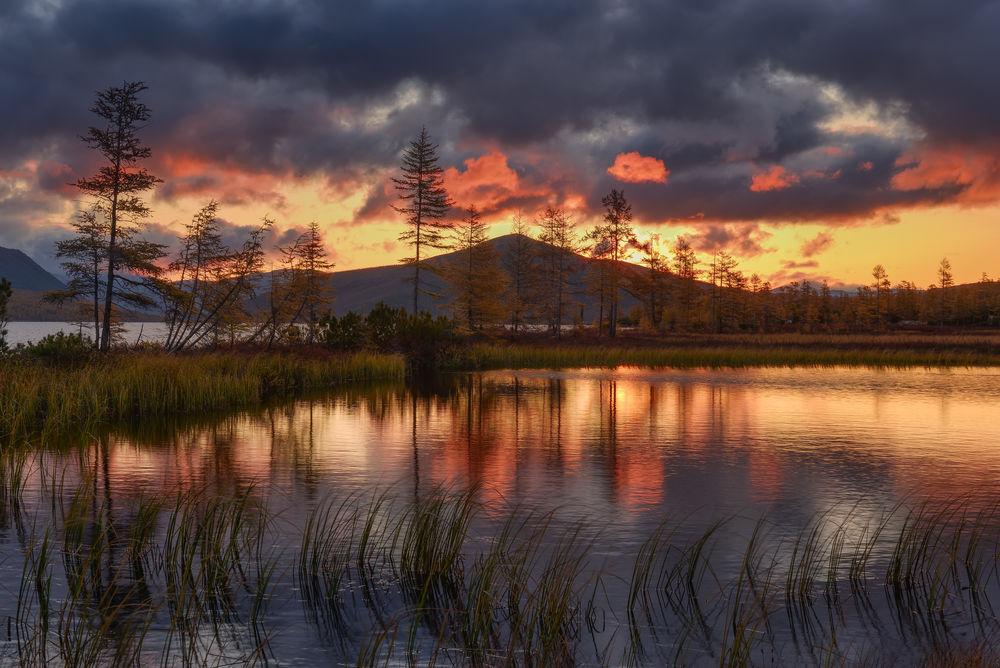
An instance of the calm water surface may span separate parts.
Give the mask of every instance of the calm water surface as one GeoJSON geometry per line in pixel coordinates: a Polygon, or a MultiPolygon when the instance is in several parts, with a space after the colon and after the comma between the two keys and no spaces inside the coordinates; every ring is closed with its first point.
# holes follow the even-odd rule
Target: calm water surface
{"type": "MultiPolygon", "coordinates": [[[[334,625],[308,606],[294,572],[302,530],[311,511],[332,499],[386,497],[394,510],[439,491],[470,488],[483,510],[476,515],[465,550],[471,565],[506,517],[531,513],[532,522],[548,525],[551,542],[577,529],[585,544],[586,577],[601,576],[600,593],[581,616],[573,656],[581,663],[716,664],[724,654],[735,599],[729,583],[737,581],[755,522],[765,517],[761,539],[762,566],[778,586],[763,596],[776,611],[754,633],[753,662],[821,663],[826,655],[851,663],[875,656],[908,663],[941,647],[964,646],[999,632],[989,605],[957,598],[940,606],[940,628],[905,620],[883,590],[883,576],[906,518],[904,508],[948,509],[948,518],[990,510],[1000,499],[1000,370],[751,369],[747,370],[618,370],[504,371],[450,376],[429,387],[390,385],[356,388],[238,415],[187,419],[164,425],[136,425],[86,440],[83,450],[33,459],[22,501],[24,519],[0,528],[0,563],[6,582],[17,582],[31,534],[50,520],[56,478],[69,490],[81,479],[98,491],[94,502],[126,524],[138,498],[193,489],[229,496],[248,486],[272,516],[270,545],[279,560],[266,627],[266,651],[258,655],[246,633],[234,633],[227,644],[215,638],[207,655],[282,664],[355,662],[374,626],[405,618],[406,598],[389,588],[381,612],[343,585],[345,619],[334,625]],[[663,573],[717,521],[725,521],[705,545],[706,568],[696,584],[704,608],[693,618],[685,604],[655,596],[639,623],[640,648],[630,641],[626,600],[636,554],[665,522],[676,546],[653,569],[663,573]],[[839,531],[848,555],[880,525],[893,539],[875,543],[870,560],[876,586],[867,604],[848,587],[848,556],[833,569],[813,567],[817,592],[792,600],[786,592],[805,537],[816,526],[824,542],[839,531]],[[832,604],[824,585],[839,579],[846,603],[832,604]],[[808,614],[797,618],[796,603],[808,602],[808,614]],[[873,622],[859,614],[871,605],[873,622]]],[[[414,644],[425,661],[441,636],[423,628],[414,644]]],[[[466,659],[445,647],[439,661],[461,663],[466,659]]],[[[407,628],[404,622],[395,656],[402,661],[407,628]]],[[[16,602],[7,596],[0,612],[14,617],[16,602]]]]}
{"type": "MultiPolygon", "coordinates": [[[[62,332],[69,334],[81,333],[95,339],[92,323],[89,327],[76,323],[64,322],[20,321],[8,322],[6,340],[11,346],[23,343],[36,342],[46,336],[62,332]]],[[[128,344],[134,344],[139,341],[159,341],[165,336],[166,328],[164,322],[127,322],[122,324],[122,337],[128,344]]]]}

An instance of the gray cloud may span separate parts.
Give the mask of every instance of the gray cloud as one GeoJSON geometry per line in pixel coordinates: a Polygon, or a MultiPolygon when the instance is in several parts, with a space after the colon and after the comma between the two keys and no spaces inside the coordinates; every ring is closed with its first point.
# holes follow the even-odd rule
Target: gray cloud
{"type": "MultiPolygon", "coordinates": [[[[915,0],[904,7],[888,0],[859,3],[752,0],[745,3],[644,0],[524,0],[330,3],[317,0],[261,0],[251,3],[207,3],[190,0],[67,0],[42,6],[29,0],[8,0],[1,9],[0,45],[6,61],[0,87],[0,166],[15,167],[28,159],[68,165],[74,175],[88,173],[97,164],[78,138],[95,119],[87,112],[95,91],[125,79],[144,79],[153,119],[144,134],[155,150],[151,168],[167,177],[161,197],[222,187],[222,166],[276,174],[320,174],[359,181],[398,162],[398,153],[425,122],[441,145],[442,164],[450,165],[499,145],[513,160],[547,154],[563,169],[549,179],[557,192],[581,192],[596,213],[601,195],[617,183],[604,171],[620,152],[634,151],[663,160],[671,173],[668,184],[627,184],[638,217],[651,222],[702,217],[719,221],[864,221],[886,208],[945,202],[962,196],[965,184],[898,190],[892,186],[902,158],[921,146],[999,147],[1000,90],[988,65],[1000,57],[1000,4],[984,0],[949,3],[915,0]],[[795,173],[799,181],[778,191],[750,191],[752,173],[776,165],[795,173]],[[905,124],[903,131],[837,127],[846,109],[864,109],[879,122],[905,124]],[[204,161],[206,174],[169,180],[172,165],[164,159],[177,153],[204,161]],[[837,155],[818,152],[831,145],[842,151],[837,155]]],[[[375,194],[362,212],[370,218],[388,210],[384,196],[375,194]]],[[[40,189],[59,193],[58,170],[39,180],[40,189]]],[[[541,204],[538,197],[515,194],[521,204],[541,204]]]]}

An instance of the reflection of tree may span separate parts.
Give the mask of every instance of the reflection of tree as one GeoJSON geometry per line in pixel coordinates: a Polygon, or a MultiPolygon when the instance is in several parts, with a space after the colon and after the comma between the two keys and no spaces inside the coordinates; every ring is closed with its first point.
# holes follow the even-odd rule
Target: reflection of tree
{"type": "Polygon", "coordinates": [[[564,379],[552,377],[548,380],[546,396],[547,402],[546,406],[547,412],[549,437],[548,441],[550,456],[554,455],[553,459],[557,462],[562,462],[562,415],[564,400],[564,379]]]}
{"type": "Polygon", "coordinates": [[[617,443],[617,383],[614,379],[607,381],[599,381],[599,412],[600,418],[598,443],[604,454],[604,461],[608,476],[611,499],[617,502],[620,492],[621,479],[617,443]],[[607,398],[605,401],[605,387],[607,391],[607,398]]]}

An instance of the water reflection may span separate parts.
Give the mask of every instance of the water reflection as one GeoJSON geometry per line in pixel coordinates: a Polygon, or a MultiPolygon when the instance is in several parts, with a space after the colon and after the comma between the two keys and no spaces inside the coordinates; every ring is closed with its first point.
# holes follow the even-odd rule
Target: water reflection
{"type": "Polygon", "coordinates": [[[450,376],[424,386],[384,385],[346,391],[223,418],[142,425],[100,436],[88,458],[92,476],[121,496],[198,487],[224,494],[252,482],[305,507],[325,495],[405,483],[416,496],[439,485],[481,484],[481,499],[500,508],[565,506],[627,522],[653,511],[727,513],[789,512],[805,516],[828,511],[832,504],[871,503],[879,507],[907,498],[946,500],[979,489],[983,500],[991,500],[1000,469],[1000,421],[995,420],[1000,376],[990,371],[767,370],[655,372],[628,369],[615,371],[505,372],[450,376]]]}
{"type": "MultiPolygon", "coordinates": [[[[889,371],[846,369],[772,369],[731,371],[618,369],[457,374],[419,385],[385,384],[351,388],[240,414],[137,424],[108,431],[78,445],[36,453],[24,465],[22,493],[10,494],[13,467],[3,466],[0,522],[5,574],[14,582],[39,549],[39,528],[49,522],[80,528],[61,548],[68,555],[97,554],[99,563],[64,561],[64,577],[100,616],[165,600],[171,615],[156,628],[195,614],[206,629],[195,656],[265,651],[284,661],[339,661],[355,652],[369,630],[419,599],[419,592],[390,588],[398,556],[385,551],[386,560],[309,594],[292,574],[309,514],[333,500],[391,494],[377,514],[391,544],[393,519],[434,497],[441,488],[468,489],[485,513],[469,521],[472,549],[491,543],[506,518],[531,516],[559,537],[578,530],[592,572],[604,573],[605,614],[622,610],[636,559],[667,520],[672,543],[657,556],[658,584],[647,592],[655,608],[638,635],[652,665],[679,654],[678,637],[701,644],[684,657],[694,663],[715,655],[734,610],[750,613],[748,598],[732,587],[755,554],[758,575],[783,587],[787,621],[767,617],[768,650],[775,659],[819,660],[838,636],[847,640],[841,659],[863,659],[866,648],[926,641],[968,624],[999,629],[987,603],[964,600],[982,587],[948,584],[954,594],[922,631],[897,613],[915,605],[905,587],[888,585],[895,538],[913,530],[913,518],[889,513],[900,504],[946,513],[946,521],[982,517],[991,524],[959,538],[995,554],[996,510],[1000,469],[999,374],[994,371],[889,371]],[[254,546],[245,562],[222,565],[246,578],[240,585],[225,579],[206,600],[198,586],[181,598],[171,595],[170,580],[188,562],[152,548],[153,538],[173,535],[164,523],[170,512],[192,526],[228,513],[257,517],[227,539],[254,546]],[[857,578],[855,556],[831,557],[836,545],[870,546],[870,571],[857,578]],[[299,627],[303,599],[323,642],[312,651],[313,631],[299,627]],[[886,601],[873,603],[860,581],[886,585],[886,601]],[[833,566],[826,572],[802,556],[809,544],[833,566]],[[828,606],[816,612],[817,591],[793,588],[796,575],[825,595],[828,606]],[[283,601],[269,618],[254,612],[262,599],[283,601]],[[848,591],[860,618],[839,615],[848,591]],[[148,520],[155,499],[167,499],[157,522],[148,520]],[[351,605],[324,612],[325,596],[351,605]],[[225,603],[221,614],[190,600],[225,603]],[[220,649],[219,625],[233,626],[220,649]],[[694,585],[677,587],[683,567],[694,585]],[[267,572],[261,553],[279,565],[267,572]],[[192,501],[170,508],[179,493],[192,501]],[[876,530],[890,539],[872,543],[876,530]],[[705,560],[694,550],[704,540],[705,560]]],[[[608,622],[592,629],[597,661],[619,660],[626,634],[608,622]]],[[[190,563],[209,563],[223,553],[191,556],[190,563]]],[[[450,583],[448,595],[464,594],[463,583],[450,583]]],[[[573,623],[597,624],[591,610],[573,623]]]]}

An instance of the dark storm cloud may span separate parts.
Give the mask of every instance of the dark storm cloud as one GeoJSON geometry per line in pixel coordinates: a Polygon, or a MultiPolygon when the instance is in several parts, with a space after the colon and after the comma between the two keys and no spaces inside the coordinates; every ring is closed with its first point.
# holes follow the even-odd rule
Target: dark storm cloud
{"type": "MultiPolygon", "coordinates": [[[[627,184],[638,215],[647,220],[681,220],[697,216],[720,220],[841,220],[869,217],[883,208],[942,202],[961,196],[964,186],[893,188],[900,161],[921,146],[999,146],[1000,91],[990,65],[1000,57],[1000,3],[969,0],[947,4],[934,0],[852,2],[773,0],[730,2],[639,0],[376,1],[343,3],[303,0],[205,3],[186,0],[66,0],[47,3],[14,0],[0,6],[0,48],[5,58],[0,84],[0,170],[30,160],[67,165],[79,175],[96,164],[78,137],[94,119],[87,111],[96,90],[129,78],[146,80],[153,120],[144,132],[154,149],[153,167],[169,180],[178,166],[166,158],[181,155],[206,163],[204,175],[185,174],[162,192],[166,198],[225,181],[219,166],[292,175],[316,173],[356,181],[396,164],[403,145],[425,122],[441,145],[442,165],[451,165],[497,144],[508,154],[549,152],[572,183],[554,187],[581,190],[596,212],[601,194],[616,183],[605,171],[617,154],[634,151],[663,161],[670,172],[669,184],[627,184]],[[870,104],[881,121],[906,122],[907,132],[840,131],[826,123],[847,105],[870,104]],[[796,176],[788,188],[750,191],[752,173],[776,165],[796,176]],[[843,152],[822,162],[815,152],[831,145],[843,152]]],[[[388,210],[386,193],[376,191],[364,209],[366,215],[388,210]]],[[[539,196],[514,194],[528,203],[539,196]]]]}

